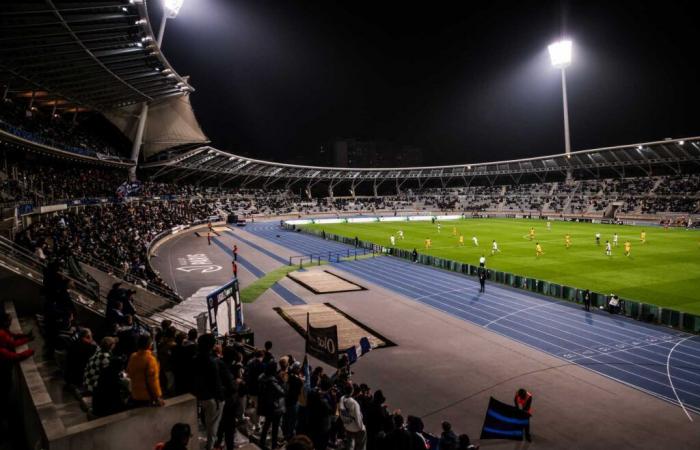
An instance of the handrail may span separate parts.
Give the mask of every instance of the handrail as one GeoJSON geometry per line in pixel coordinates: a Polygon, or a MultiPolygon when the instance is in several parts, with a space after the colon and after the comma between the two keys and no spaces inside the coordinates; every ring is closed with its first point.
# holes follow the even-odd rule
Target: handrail
{"type": "MultiPolygon", "coordinates": [[[[37,256],[17,244],[0,236],[0,257],[5,257],[14,264],[27,268],[34,274],[30,277],[38,283],[43,283],[43,275],[46,264],[39,260],[37,256]]],[[[73,282],[79,303],[103,315],[107,305],[107,298],[99,292],[95,292],[92,287],[68,273],[62,272],[64,277],[73,282]]],[[[182,322],[180,318],[167,312],[167,310],[158,311],[161,316],[170,320],[182,331],[187,331],[190,326],[182,322]]],[[[135,298],[134,305],[141,311],[147,311],[154,308],[135,298]]],[[[153,320],[147,316],[140,316],[139,319],[153,325],[153,320]]]]}
{"type": "Polygon", "coordinates": [[[183,300],[181,296],[175,292],[164,289],[151,282],[101,260],[99,260],[89,255],[81,254],[77,256],[80,261],[88,265],[98,268],[104,272],[112,274],[121,279],[127,282],[138,285],[147,290],[163,297],[170,303],[178,303],[183,300]]]}

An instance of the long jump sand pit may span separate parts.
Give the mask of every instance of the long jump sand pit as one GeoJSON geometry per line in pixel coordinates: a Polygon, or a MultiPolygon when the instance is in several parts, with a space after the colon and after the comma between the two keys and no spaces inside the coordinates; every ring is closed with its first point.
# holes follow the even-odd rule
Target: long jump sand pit
{"type": "Polygon", "coordinates": [[[326,270],[313,270],[293,271],[287,275],[288,277],[316,294],[322,294],[346,292],[365,290],[367,288],[343,278],[338,275],[326,270]]]}
{"type": "Polygon", "coordinates": [[[303,336],[306,336],[307,315],[308,313],[310,324],[315,327],[328,327],[336,324],[338,333],[338,344],[340,349],[346,349],[352,346],[357,346],[363,337],[367,337],[373,349],[397,345],[391,341],[343,312],[329,303],[322,304],[311,304],[281,308],[274,308],[293,328],[303,336]]]}

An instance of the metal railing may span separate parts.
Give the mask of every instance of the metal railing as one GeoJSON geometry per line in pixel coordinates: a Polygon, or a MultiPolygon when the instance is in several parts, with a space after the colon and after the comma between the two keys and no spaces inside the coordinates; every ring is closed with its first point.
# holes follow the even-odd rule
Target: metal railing
{"type": "Polygon", "coordinates": [[[108,274],[111,274],[118,278],[130,283],[142,287],[148,291],[177,303],[181,302],[183,300],[181,296],[175,292],[161,287],[143,278],[137,276],[123,269],[113,266],[106,262],[87,255],[81,254],[77,256],[80,261],[88,265],[96,268],[108,274]]]}
{"type": "Polygon", "coordinates": [[[317,253],[313,253],[306,255],[294,255],[289,257],[289,266],[296,265],[298,260],[299,267],[302,268],[305,261],[308,261],[310,265],[313,265],[315,260],[318,266],[323,259],[329,262],[340,262],[344,259],[347,260],[352,259],[357,260],[358,256],[371,254],[373,258],[376,254],[375,248],[367,249],[369,248],[361,248],[359,249],[348,249],[345,251],[332,251],[317,253]]]}
{"type": "MultiPolygon", "coordinates": [[[[20,275],[37,283],[43,285],[43,277],[46,266],[35,254],[13,242],[0,236],[0,264],[20,275]]],[[[107,299],[100,291],[84,281],[64,271],[60,274],[72,282],[71,295],[75,302],[100,315],[104,315],[106,311],[107,299]]],[[[149,312],[155,312],[155,308],[135,298],[134,305],[139,315],[138,319],[146,325],[152,326],[157,324],[147,316],[149,312]]],[[[186,331],[191,327],[178,317],[169,313],[161,307],[157,311],[162,318],[171,320],[176,327],[182,331],[186,331]]],[[[177,303],[171,300],[164,299],[168,306],[177,303]]]]}

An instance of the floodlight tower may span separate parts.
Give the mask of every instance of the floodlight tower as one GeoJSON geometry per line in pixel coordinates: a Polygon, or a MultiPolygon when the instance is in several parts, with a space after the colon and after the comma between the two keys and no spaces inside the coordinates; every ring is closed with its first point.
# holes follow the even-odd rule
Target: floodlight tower
{"type": "MultiPolygon", "coordinates": [[[[570,158],[571,149],[569,123],[566,78],[566,68],[571,64],[572,58],[572,40],[565,39],[553,43],[548,46],[548,49],[552,65],[556,68],[561,69],[562,91],[563,104],[564,124],[565,152],[567,158],[570,158]]],[[[571,179],[571,172],[567,171],[567,179],[571,179]]]]}
{"type": "MultiPolygon", "coordinates": [[[[142,144],[143,136],[147,119],[149,106],[147,102],[143,102],[140,114],[135,137],[132,146],[131,159],[135,165],[129,169],[129,177],[130,181],[136,181],[136,168],[142,144]]],[[[163,13],[157,37],[157,44],[159,49],[161,48],[166,24],[167,20],[175,18],[178,14],[185,0],[163,0],[163,13]]]]}

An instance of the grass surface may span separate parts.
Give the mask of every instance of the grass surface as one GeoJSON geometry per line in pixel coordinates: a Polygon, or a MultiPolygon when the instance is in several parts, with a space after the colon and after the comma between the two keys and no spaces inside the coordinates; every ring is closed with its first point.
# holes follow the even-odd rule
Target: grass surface
{"type": "Polygon", "coordinates": [[[360,224],[336,224],[310,225],[306,227],[355,238],[390,247],[390,235],[395,234],[397,247],[458,261],[477,265],[481,254],[486,255],[488,268],[604,293],[616,293],[622,297],[700,315],[700,232],[681,229],[664,230],[658,227],[624,226],[553,221],[551,231],[547,231],[545,220],[493,219],[466,219],[442,222],[441,233],[437,232],[437,225],[427,222],[380,222],[360,224]],[[614,232],[619,234],[619,247],[613,247],[613,256],[605,256],[605,240],[611,240],[614,232]],[[631,257],[624,256],[623,245],[627,239],[632,243],[631,257]],[[459,247],[457,237],[453,235],[453,227],[464,236],[465,246],[459,247]],[[501,252],[491,257],[491,241],[496,240],[501,252]],[[535,242],[543,246],[544,256],[535,257],[535,242]],[[571,234],[572,247],[565,249],[564,235],[571,234]],[[535,240],[530,242],[527,234],[531,226],[535,228],[535,240]],[[647,234],[647,244],[641,245],[640,232],[644,229],[647,234]],[[426,250],[423,243],[427,237],[432,238],[432,249],[426,250]],[[601,246],[596,246],[594,235],[601,232],[601,246]],[[399,240],[396,232],[403,229],[405,240],[399,240]],[[474,246],[471,240],[472,236],[477,236],[479,247],[474,246]]]}
{"type": "Polygon", "coordinates": [[[269,272],[265,275],[241,290],[240,294],[242,303],[252,303],[263,293],[277,282],[283,278],[289,273],[299,269],[299,266],[284,266],[269,272]]]}

